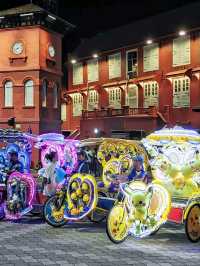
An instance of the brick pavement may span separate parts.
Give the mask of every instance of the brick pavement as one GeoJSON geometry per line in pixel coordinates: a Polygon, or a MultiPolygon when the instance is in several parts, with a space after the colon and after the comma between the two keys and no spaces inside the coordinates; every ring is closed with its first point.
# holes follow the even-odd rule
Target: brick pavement
{"type": "Polygon", "coordinates": [[[0,265],[7,266],[57,265],[90,266],[112,266],[117,265],[154,266],[169,266],[174,265],[179,266],[195,266],[200,265],[200,243],[194,244],[190,243],[186,238],[183,228],[172,226],[167,226],[163,228],[155,235],[143,240],[135,240],[131,238],[127,239],[124,243],[117,245],[111,243],[106,234],[105,229],[105,224],[93,224],[88,222],[73,224],[69,224],[62,228],[53,228],[46,224],[40,219],[27,217],[20,222],[0,222],[0,265]]]}

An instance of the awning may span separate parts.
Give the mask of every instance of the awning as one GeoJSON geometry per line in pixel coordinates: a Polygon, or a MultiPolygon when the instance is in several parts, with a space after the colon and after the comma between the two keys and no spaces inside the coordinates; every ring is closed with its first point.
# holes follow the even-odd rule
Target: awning
{"type": "Polygon", "coordinates": [[[188,76],[190,79],[192,75],[192,68],[188,68],[190,69],[183,69],[175,71],[169,72],[166,74],[164,75],[168,78],[170,78],[174,76],[188,76]]]}
{"type": "Polygon", "coordinates": [[[142,86],[141,85],[141,83],[149,81],[155,81],[159,83],[161,82],[163,76],[161,71],[160,73],[159,71],[159,73],[151,75],[143,76],[135,79],[130,82],[130,83],[138,85],[142,86]]]}

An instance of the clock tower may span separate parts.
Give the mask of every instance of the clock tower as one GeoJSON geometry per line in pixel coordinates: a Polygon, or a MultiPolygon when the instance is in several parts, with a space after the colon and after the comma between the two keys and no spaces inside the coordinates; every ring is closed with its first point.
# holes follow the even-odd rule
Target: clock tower
{"type": "Polygon", "coordinates": [[[16,127],[21,130],[26,131],[31,128],[33,133],[38,134],[49,132],[60,132],[61,125],[60,110],[60,94],[62,83],[62,37],[75,26],[60,18],[52,12],[57,10],[56,1],[38,1],[38,5],[35,5],[36,0],[32,3],[0,12],[0,100],[0,127],[7,127],[7,120],[11,117],[16,117],[16,127]]]}

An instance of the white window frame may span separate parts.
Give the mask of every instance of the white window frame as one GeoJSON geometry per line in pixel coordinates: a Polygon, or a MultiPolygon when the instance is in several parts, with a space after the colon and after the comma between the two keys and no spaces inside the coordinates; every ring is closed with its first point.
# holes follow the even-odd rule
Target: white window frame
{"type": "Polygon", "coordinates": [[[30,80],[25,81],[24,86],[24,102],[25,106],[29,107],[33,107],[34,105],[34,83],[32,79],[28,79],[30,80]]]}
{"type": "Polygon", "coordinates": [[[148,82],[144,82],[143,85],[144,105],[143,103],[145,109],[151,106],[155,106],[158,107],[159,105],[159,85],[157,81],[146,81],[148,82]]]}
{"type": "Polygon", "coordinates": [[[138,76],[138,49],[130,49],[132,50],[127,50],[126,53],[126,75],[127,79],[129,79],[128,70],[128,53],[133,52],[137,52],[137,72],[136,76],[138,76]]]}
{"type": "Polygon", "coordinates": [[[79,93],[75,93],[72,95],[73,109],[73,117],[78,117],[82,115],[83,105],[83,96],[79,93]],[[82,107],[81,108],[77,114],[75,111],[78,105],[78,107],[82,107]]]}
{"type": "Polygon", "coordinates": [[[139,104],[138,97],[138,86],[134,84],[130,84],[127,89],[126,92],[126,105],[130,107],[131,108],[138,108],[138,102],[139,104]],[[136,106],[130,106],[130,105],[129,90],[132,89],[135,88],[136,90],[136,106]]]}
{"type": "MultiPolygon", "coordinates": [[[[173,67],[181,66],[185,65],[189,65],[191,62],[191,40],[190,35],[185,35],[187,36],[181,36],[177,38],[173,39],[172,48],[172,63],[173,67]],[[174,52],[175,47],[173,46],[175,46],[175,42],[179,40],[185,40],[183,39],[188,39],[189,41],[189,53],[188,62],[184,62],[183,60],[184,58],[182,55],[182,61],[177,62],[179,63],[175,63],[175,50],[174,52]]],[[[184,50],[183,52],[185,54],[186,54],[184,50]]],[[[178,51],[179,53],[182,51],[178,51]]],[[[180,58],[178,59],[180,60],[180,58]]]]}
{"type": "Polygon", "coordinates": [[[78,85],[83,84],[83,63],[81,62],[79,62],[72,65],[72,84],[74,85],[78,85]],[[80,68],[79,72],[80,70],[79,76],[80,74],[80,76],[78,80],[76,79],[74,78],[76,78],[75,71],[78,71],[78,68],[80,68]]]}
{"type": "Polygon", "coordinates": [[[172,79],[173,97],[173,108],[189,108],[190,106],[190,87],[191,83],[189,77],[185,77],[181,76],[183,77],[177,77],[172,79]],[[185,96],[187,96],[188,104],[186,105],[184,105],[182,99],[185,96]],[[178,100],[179,100],[179,104],[176,104],[178,100]],[[185,90],[183,85],[183,83],[184,85],[185,83],[185,90]],[[187,83],[188,85],[187,87],[186,85],[187,83]],[[188,89],[186,89],[187,88],[188,86],[188,89]]]}
{"type": "Polygon", "coordinates": [[[116,87],[114,88],[110,88],[108,89],[109,97],[109,106],[115,109],[121,109],[121,97],[122,97],[121,93],[121,89],[120,88],[116,88],[116,87]]]}
{"type": "Polygon", "coordinates": [[[48,86],[48,82],[45,78],[42,83],[42,107],[47,107],[47,96],[48,86]]]}
{"type": "Polygon", "coordinates": [[[120,78],[121,76],[122,61],[121,58],[122,60],[121,52],[116,52],[118,53],[115,53],[108,55],[108,73],[109,71],[108,75],[109,73],[109,78],[110,80],[116,78],[120,78]],[[110,61],[112,57],[118,56],[119,54],[120,60],[119,74],[115,75],[112,74],[111,76],[110,69],[110,61]]]}
{"type": "MultiPolygon", "coordinates": [[[[154,43],[152,44],[148,44],[150,45],[143,46],[143,72],[147,72],[160,70],[159,69],[159,54],[160,50],[159,45],[158,43],[154,43]],[[151,65],[151,68],[147,69],[147,67],[148,65],[145,66],[145,49],[150,49],[152,48],[156,48],[158,53],[157,58],[156,66],[152,67],[151,65]]],[[[153,61],[152,60],[151,57],[149,60],[153,61]]]]}
{"type": "Polygon", "coordinates": [[[99,95],[97,91],[95,90],[89,90],[88,95],[89,93],[88,98],[88,108],[87,106],[88,111],[91,111],[95,109],[96,108],[98,108],[99,99],[99,95]]]}
{"type": "Polygon", "coordinates": [[[7,80],[4,85],[4,106],[7,107],[13,107],[13,82],[11,80],[7,80]],[[9,90],[11,91],[8,91],[9,90]]]}
{"type": "Polygon", "coordinates": [[[66,103],[61,103],[61,120],[63,121],[67,121],[67,107],[66,103]]]}
{"type": "Polygon", "coordinates": [[[58,99],[59,87],[57,83],[54,83],[53,88],[53,108],[57,109],[58,107],[58,99]]]}
{"type": "Polygon", "coordinates": [[[95,82],[99,80],[99,61],[97,57],[97,59],[93,58],[95,59],[91,59],[87,61],[87,74],[88,82],[95,82]],[[93,69],[92,66],[94,67],[95,64],[96,69],[93,69]],[[92,70],[93,70],[91,74],[90,71],[92,70]],[[97,75],[94,75],[94,71],[95,73],[97,75]],[[93,63],[96,62],[96,64],[93,63]]]}

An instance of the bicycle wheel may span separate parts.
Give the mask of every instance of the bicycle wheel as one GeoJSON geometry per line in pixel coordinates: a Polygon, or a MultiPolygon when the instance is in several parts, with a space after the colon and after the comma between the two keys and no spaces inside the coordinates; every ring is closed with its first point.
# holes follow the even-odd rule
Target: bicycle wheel
{"type": "Polygon", "coordinates": [[[191,242],[198,242],[200,239],[200,205],[198,204],[194,204],[190,209],[186,219],[185,226],[185,231],[188,238],[191,242]]]}
{"type": "Polygon", "coordinates": [[[69,221],[64,218],[64,205],[61,205],[59,201],[60,199],[59,197],[55,195],[47,200],[44,206],[43,213],[45,221],[50,225],[54,227],[60,227],[65,225],[65,224],[69,221]]]}
{"type": "Polygon", "coordinates": [[[128,229],[126,221],[127,215],[127,214],[124,207],[121,205],[117,205],[113,207],[109,213],[107,220],[107,222],[106,231],[109,238],[113,243],[117,244],[121,243],[126,240],[126,239],[128,236],[128,229]]]}

